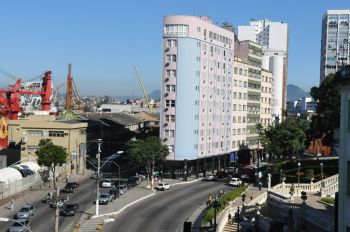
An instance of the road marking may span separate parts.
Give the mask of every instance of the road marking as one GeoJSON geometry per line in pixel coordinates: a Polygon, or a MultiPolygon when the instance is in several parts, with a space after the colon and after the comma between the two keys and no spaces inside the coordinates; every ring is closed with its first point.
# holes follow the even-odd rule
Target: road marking
{"type": "Polygon", "coordinates": [[[115,219],[113,218],[106,218],[108,219],[104,219],[103,222],[106,223],[115,221],[115,219]]]}

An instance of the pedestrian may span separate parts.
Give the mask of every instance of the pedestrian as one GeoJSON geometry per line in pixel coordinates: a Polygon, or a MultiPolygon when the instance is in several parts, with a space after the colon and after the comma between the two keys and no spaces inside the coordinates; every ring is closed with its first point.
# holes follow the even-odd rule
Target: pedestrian
{"type": "Polygon", "coordinates": [[[250,200],[252,201],[254,197],[254,193],[252,192],[250,196],[250,200]]]}
{"type": "Polygon", "coordinates": [[[11,198],[11,202],[10,209],[13,210],[14,210],[14,198],[11,198]]]}
{"type": "Polygon", "coordinates": [[[259,191],[261,191],[262,187],[262,183],[263,182],[259,181],[259,191]]]}
{"type": "Polygon", "coordinates": [[[230,212],[228,215],[228,224],[231,224],[232,220],[231,222],[232,218],[231,220],[232,216],[230,212]]]}

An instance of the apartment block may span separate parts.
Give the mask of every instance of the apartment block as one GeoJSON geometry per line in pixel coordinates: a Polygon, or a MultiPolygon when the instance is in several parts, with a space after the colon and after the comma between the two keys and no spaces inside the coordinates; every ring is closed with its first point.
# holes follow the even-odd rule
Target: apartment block
{"type": "Polygon", "coordinates": [[[320,72],[320,83],[328,75],[332,73],[334,74],[338,69],[344,65],[350,64],[349,57],[350,53],[349,48],[349,34],[350,10],[329,10],[323,15],[322,26],[321,51],[320,72]]]}
{"type": "Polygon", "coordinates": [[[237,31],[238,41],[250,40],[262,46],[262,68],[271,71],[273,75],[273,108],[272,113],[275,117],[279,117],[281,120],[282,110],[286,110],[286,102],[287,90],[286,86],[288,73],[288,25],[283,22],[273,22],[267,19],[261,20],[252,20],[249,26],[238,26],[237,31]]]}
{"type": "Polygon", "coordinates": [[[163,44],[163,67],[160,127],[160,137],[164,144],[168,145],[170,153],[167,159],[172,160],[182,160],[187,159],[191,160],[215,155],[226,154],[231,151],[231,144],[232,102],[231,91],[233,67],[235,33],[231,31],[214,25],[208,17],[184,16],[165,16],[164,21],[163,44]]]}

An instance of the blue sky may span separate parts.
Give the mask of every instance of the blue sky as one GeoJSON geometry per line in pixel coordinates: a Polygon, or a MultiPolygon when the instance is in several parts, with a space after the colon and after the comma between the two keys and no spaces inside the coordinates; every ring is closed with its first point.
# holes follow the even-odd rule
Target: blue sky
{"type": "MultiPolygon", "coordinates": [[[[37,76],[47,70],[53,70],[54,84],[58,85],[65,82],[68,62],[73,63],[73,74],[78,88],[81,95],[109,95],[113,96],[132,95],[140,96],[142,93],[132,66],[136,64],[139,69],[146,87],[149,93],[156,89],[160,89],[162,50],[162,23],[164,15],[208,15],[214,23],[219,24],[225,21],[230,22],[233,26],[249,24],[250,19],[257,19],[268,18],[274,21],[288,22],[289,28],[289,83],[297,85],[306,90],[319,83],[319,73],[321,22],[322,16],[327,9],[350,9],[350,0],[252,0],[248,1],[228,0],[170,0],[138,1],[134,0],[122,1],[102,0],[98,1],[87,0],[27,1],[12,0],[0,2],[0,67],[25,80],[37,76]]],[[[14,82],[7,77],[0,74],[0,86],[5,86],[14,82]]]]}

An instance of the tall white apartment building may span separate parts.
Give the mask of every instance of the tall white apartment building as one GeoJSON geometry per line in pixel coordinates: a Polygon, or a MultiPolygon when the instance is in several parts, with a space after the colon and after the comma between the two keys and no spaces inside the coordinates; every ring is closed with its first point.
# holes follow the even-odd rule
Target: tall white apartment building
{"type": "Polygon", "coordinates": [[[350,63],[350,55],[349,44],[350,32],[349,30],[350,10],[327,10],[323,17],[322,24],[321,54],[320,69],[320,82],[329,74],[334,73],[342,66],[350,63]]]}
{"type": "Polygon", "coordinates": [[[241,148],[247,148],[251,151],[251,155],[255,158],[259,147],[259,137],[258,132],[256,129],[256,124],[260,123],[266,126],[272,123],[272,94],[273,90],[272,83],[272,73],[261,68],[262,62],[262,47],[254,42],[246,40],[247,41],[241,41],[235,40],[235,53],[233,79],[232,88],[233,104],[232,111],[233,115],[232,134],[232,151],[237,151],[241,148]]]}
{"type": "Polygon", "coordinates": [[[231,94],[235,36],[233,32],[214,25],[208,17],[182,16],[165,16],[164,21],[163,44],[163,68],[160,122],[160,137],[163,143],[168,145],[170,153],[167,160],[190,160],[223,154],[228,154],[231,150],[232,99],[231,94]]]}
{"type": "Polygon", "coordinates": [[[237,26],[238,40],[242,41],[247,40],[253,41],[259,44],[263,47],[262,58],[262,68],[271,71],[273,75],[273,113],[274,116],[281,118],[282,110],[286,109],[286,88],[288,68],[288,25],[283,22],[273,22],[270,20],[265,19],[263,20],[255,20],[251,21],[249,26],[237,26]]]}

